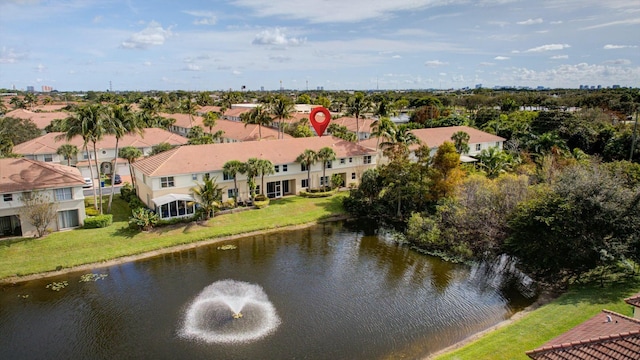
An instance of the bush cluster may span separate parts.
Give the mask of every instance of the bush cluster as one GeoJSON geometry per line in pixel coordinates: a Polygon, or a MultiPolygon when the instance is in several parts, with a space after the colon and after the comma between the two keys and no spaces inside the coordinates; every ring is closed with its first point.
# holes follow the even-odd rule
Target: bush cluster
{"type": "Polygon", "coordinates": [[[95,228],[102,228],[107,227],[111,225],[113,220],[113,216],[110,214],[102,214],[104,215],[99,215],[95,216],[87,217],[84,222],[84,228],[88,229],[95,228]]]}

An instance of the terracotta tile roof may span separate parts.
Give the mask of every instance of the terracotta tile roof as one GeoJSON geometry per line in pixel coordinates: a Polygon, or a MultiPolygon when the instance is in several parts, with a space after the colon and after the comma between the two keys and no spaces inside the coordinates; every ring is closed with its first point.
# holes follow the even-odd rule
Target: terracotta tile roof
{"type": "MultiPolygon", "coordinates": [[[[239,141],[254,141],[260,139],[259,134],[261,132],[263,140],[268,139],[278,139],[278,131],[272,128],[263,126],[260,132],[257,125],[253,124],[249,124],[245,126],[245,124],[241,122],[219,119],[211,131],[214,133],[219,130],[224,131],[223,137],[239,141]]],[[[284,134],[284,139],[291,138],[289,134],[284,134]]],[[[209,131],[208,127],[203,127],[206,133],[209,131]]]]}
{"type": "Polygon", "coordinates": [[[335,152],[337,158],[341,158],[368,154],[372,154],[372,151],[353,143],[329,136],[323,137],[301,138],[284,139],[275,141],[256,141],[237,143],[198,145],[182,146],[135,162],[132,166],[138,169],[148,176],[164,176],[211,171],[221,169],[226,161],[235,160],[245,162],[252,157],[271,160],[274,164],[286,164],[295,162],[296,157],[306,149],[312,149],[316,151],[326,146],[331,147],[335,152]]]}
{"type": "MultiPolygon", "coordinates": [[[[436,148],[442,145],[446,141],[452,141],[450,136],[459,131],[463,131],[469,134],[470,137],[469,144],[486,143],[492,143],[507,140],[500,137],[480,130],[465,126],[455,126],[451,127],[430,128],[410,130],[421,142],[423,146],[425,144],[431,148],[436,148]]],[[[378,141],[377,138],[371,138],[361,141],[360,144],[371,148],[375,148],[378,141]]],[[[420,145],[415,145],[410,148],[415,150],[420,145]]],[[[383,142],[382,138],[379,142],[383,142]]]]}
{"type": "Polygon", "coordinates": [[[198,114],[204,114],[211,111],[214,112],[219,112],[221,109],[221,107],[217,106],[201,106],[197,111],[198,114]]]}
{"type": "Polygon", "coordinates": [[[445,127],[421,129],[412,130],[413,133],[421,140],[423,144],[427,144],[430,148],[439,147],[446,141],[452,141],[450,136],[459,131],[465,132],[470,135],[469,144],[486,143],[506,141],[506,139],[477,129],[466,126],[455,126],[451,127],[445,127]]]}
{"type": "Polygon", "coordinates": [[[640,293],[637,294],[631,297],[624,299],[625,302],[633,306],[638,307],[640,308],[640,293]]]}
{"type": "Polygon", "coordinates": [[[253,109],[250,108],[231,108],[233,109],[228,109],[228,110],[224,112],[224,116],[227,117],[240,117],[240,115],[244,113],[249,112],[253,109]]]}
{"type": "Polygon", "coordinates": [[[176,120],[174,125],[177,126],[189,129],[190,128],[197,125],[204,127],[202,123],[202,117],[195,115],[191,118],[188,114],[176,113],[172,114],[166,113],[160,113],[159,116],[166,118],[171,118],[176,120]]]}
{"type": "Polygon", "coordinates": [[[43,129],[50,124],[53,120],[58,119],[64,119],[70,116],[67,112],[33,112],[28,110],[22,109],[16,109],[5,114],[6,117],[10,117],[22,119],[28,119],[34,122],[39,129],[43,129]]]}
{"type": "Polygon", "coordinates": [[[341,117],[336,119],[332,119],[331,122],[339,125],[344,126],[350,131],[355,133],[358,129],[357,126],[359,126],[359,131],[362,133],[370,133],[372,124],[376,120],[370,119],[365,119],[359,118],[359,125],[356,124],[356,117],[341,117]]]}
{"type": "MultiPolygon", "coordinates": [[[[163,142],[167,142],[173,145],[182,145],[187,143],[188,139],[160,128],[145,128],[143,135],[126,135],[120,139],[118,146],[121,148],[127,146],[131,146],[139,148],[151,147],[163,142]]],[[[67,142],[64,139],[58,140],[55,138],[64,133],[55,132],[49,133],[35,139],[16,145],[13,150],[15,153],[25,155],[50,154],[54,154],[59,146],[66,143],[75,145],[81,150],[83,146],[83,141],[81,137],[77,136],[67,142]]],[[[109,135],[97,143],[97,149],[115,149],[115,136],[109,135]]]]}
{"type": "Polygon", "coordinates": [[[48,163],[22,158],[9,158],[5,159],[0,159],[0,193],[10,193],[42,189],[82,186],[86,183],[79,170],[75,168],[58,164],[48,163]]]}
{"type": "Polygon", "coordinates": [[[604,309],[601,313],[582,323],[565,333],[551,340],[535,350],[525,352],[530,358],[538,360],[575,359],[596,359],[635,360],[640,359],[640,320],[624,316],[604,309]]]}

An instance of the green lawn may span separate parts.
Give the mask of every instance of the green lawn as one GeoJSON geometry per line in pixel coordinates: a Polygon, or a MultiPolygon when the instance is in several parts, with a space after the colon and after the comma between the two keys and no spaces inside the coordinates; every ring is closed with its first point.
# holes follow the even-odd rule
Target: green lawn
{"type": "Polygon", "coordinates": [[[601,288],[598,284],[590,285],[576,286],[555,300],[526,315],[522,318],[507,326],[489,333],[485,336],[455,351],[437,357],[438,360],[452,359],[529,359],[524,351],[532,350],[597,314],[603,309],[611,310],[627,316],[632,316],[632,307],[622,300],[640,291],[640,281],[636,278],[601,288]]]}
{"type": "MultiPolygon", "coordinates": [[[[342,199],[348,193],[340,193],[332,197],[315,199],[298,197],[289,197],[273,201],[268,208],[234,213],[214,217],[203,226],[192,223],[160,228],[150,232],[142,232],[130,230],[127,221],[129,212],[127,205],[115,197],[113,207],[114,222],[111,226],[101,229],[82,229],[53,233],[42,239],[24,239],[17,241],[0,241],[0,279],[18,275],[20,276],[104,261],[182,244],[190,243],[220,237],[313,222],[335,215],[344,214],[342,199]]],[[[86,203],[92,203],[92,196],[86,203]]]]}

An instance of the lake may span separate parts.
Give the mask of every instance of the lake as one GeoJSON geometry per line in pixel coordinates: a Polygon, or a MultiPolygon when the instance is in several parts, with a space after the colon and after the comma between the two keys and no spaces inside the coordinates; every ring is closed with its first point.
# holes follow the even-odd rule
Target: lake
{"type": "Polygon", "coordinates": [[[511,266],[503,257],[494,262],[468,265],[450,263],[417,252],[394,241],[390,233],[362,223],[334,222],[302,229],[264,234],[95,270],[95,281],[80,282],[83,272],[0,287],[0,359],[373,359],[422,358],[502,321],[536,300],[529,278],[505,274],[511,266]],[[47,288],[48,284],[65,281],[69,285],[57,291],[47,288]],[[242,317],[234,320],[235,306],[242,317]]]}

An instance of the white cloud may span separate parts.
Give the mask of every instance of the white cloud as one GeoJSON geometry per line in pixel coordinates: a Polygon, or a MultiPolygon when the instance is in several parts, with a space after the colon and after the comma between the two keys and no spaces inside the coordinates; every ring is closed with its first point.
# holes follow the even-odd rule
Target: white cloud
{"type": "Polygon", "coordinates": [[[610,60],[603,62],[603,64],[612,65],[627,65],[631,64],[631,61],[627,59],[617,59],[615,60],[610,60]]]}
{"type": "Polygon", "coordinates": [[[425,66],[430,67],[436,67],[448,65],[448,63],[447,62],[443,62],[439,60],[431,60],[425,62],[425,66]]]}
{"type": "Polygon", "coordinates": [[[551,51],[562,50],[571,46],[567,44],[547,44],[549,45],[544,45],[526,50],[525,52],[529,53],[530,52],[540,52],[551,51]]]}
{"type": "Polygon", "coordinates": [[[35,68],[36,72],[40,73],[44,72],[47,68],[44,65],[40,64],[35,68]]]}
{"type": "Polygon", "coordinates": [[[152,63],[150,61],[146,61],[142,64],[145,66],[152,66],[152,63]]]}
{"type": "Polygon", "coordinates": [[[279,55],[275,55],[277,56],[270,56],[269,59],[270,60],[272,61],[281,63],[290,61],[291,59],[291,57],[279,55]]]}
{"type": "Polygon", "coordinates": [[[159,22],[151,21],[146,28],[139,32],[135,33],[125,41],[121,43],[121,47],[131,49],[146,49],[154,45],[163,45],[166,39],[172,36],[171,28],[163,29],[159,22]]]}
{"type": "Polygon", "coordinates": [[[208,11],[200,11],[196,10],[198,11],[184,11],[182,12],[195,17],[197,18],[193,21],[193,24],[198,25],[214,25],[217,23],[217,19],[216,15],[212,12],[208,11]]]}
{"type": "Polygon", "coordinates": [[[289,46],[298,46],[303,44],[306,42],[306,38],[290,38],[285,35],[280,28],[276,28],[272,30],[266,29],[257,34],[251,44],[258,45],[266,45],[289,46]]]}
{"type": "Polygon", "coordinates": [[[567,59],[570,57],[567,55],[558,55],[550,57],[550,59],[555,60],[567,59]]]}
{"type": "Polygon", "coordinates": [[[530,19],[523,21],[517,22],[517,24],[522,25],[531,25],[544,23],[542,18],[537,18],[535,19],[530,19]]]}
{"type": "MultiPolygon", "coordinates": [[[[306,20],[313,23],[334,23],[355,22],[378,18],[387,18],[393,16],[395,12],[421,10],[445,5],[453,3],[458,4],[464,4],[468,2],[464,0],[406,0],[384,1],[361,0],[339,1],[313,1],[305,2],[303,6],[294,6],[290,0],[233,0],[232,4],[251,9],[255,15],[262,17],[280,17],[306,20]]],[[[499,2],[502,0],[492,0],[491,2],[499,2]]]]}
{"type": "Polygon", "coordinates": [[[0,63],[16,63],[27,58],[27,54],[25,53],[16,52],[16,50],[12,48],[8,48],[3,46],[1,50],[0,51],[0,63]]]}
{"type": "Polygon", "coordinates": [[[242,74],[242,72],[237,70],[233,70],[232,73],[234,75],[238,76],[242,74]]]}
{"type": "Polygon", "coordinates": [[[92,23],[97,24],[102,22],[103,20],[103,16],[99,15],[93,18],[92,23]]]}
{"type": "Polygon", "coordinates": [[[482,62],[478,65],[483,66],[495,66],[495,63],[487,62],[482,62]]]}
{"type": "Polygon", "coordinates": [[[632,18],[634,19],[629,19],[610,22],[596,25],[583,28],[580,30],[588,30],[601,28],[606,27],[622,25],[631,25],[640,24],[640,18],[632,18]]]}
{"type": "Polygon", "coordinates": [[[393,55],[392,58],[395,59],[400,59],[403,57],[399,55],[393,55]]]}
{"type": "Polygon", "coordinates": [[[561,24],[564,22],[562,21],[551,21],[550,24],[555,25],[561,24]]]}
{"type": "Polygon", "coordinates": [[[603,49],[607,50],[618,49],[632,48],[636,48],[639,46],[633,45],[620,45],[608,44],[604,46],[603,49]]]}
{"type": "Polygon", "coordinates": [[[200,71],[202,70],[201,67],[195,64],[189,63],[189,65],[188,63],[184,69],[183,67],[183,70],[188,71],[200,71]]]}
{"type": "Polygon", "coordinates": [[[509,58],[511,57],[501,56],[497,56],[493,59],[495,60],[502,61],[511,59],[509,58]]]}

